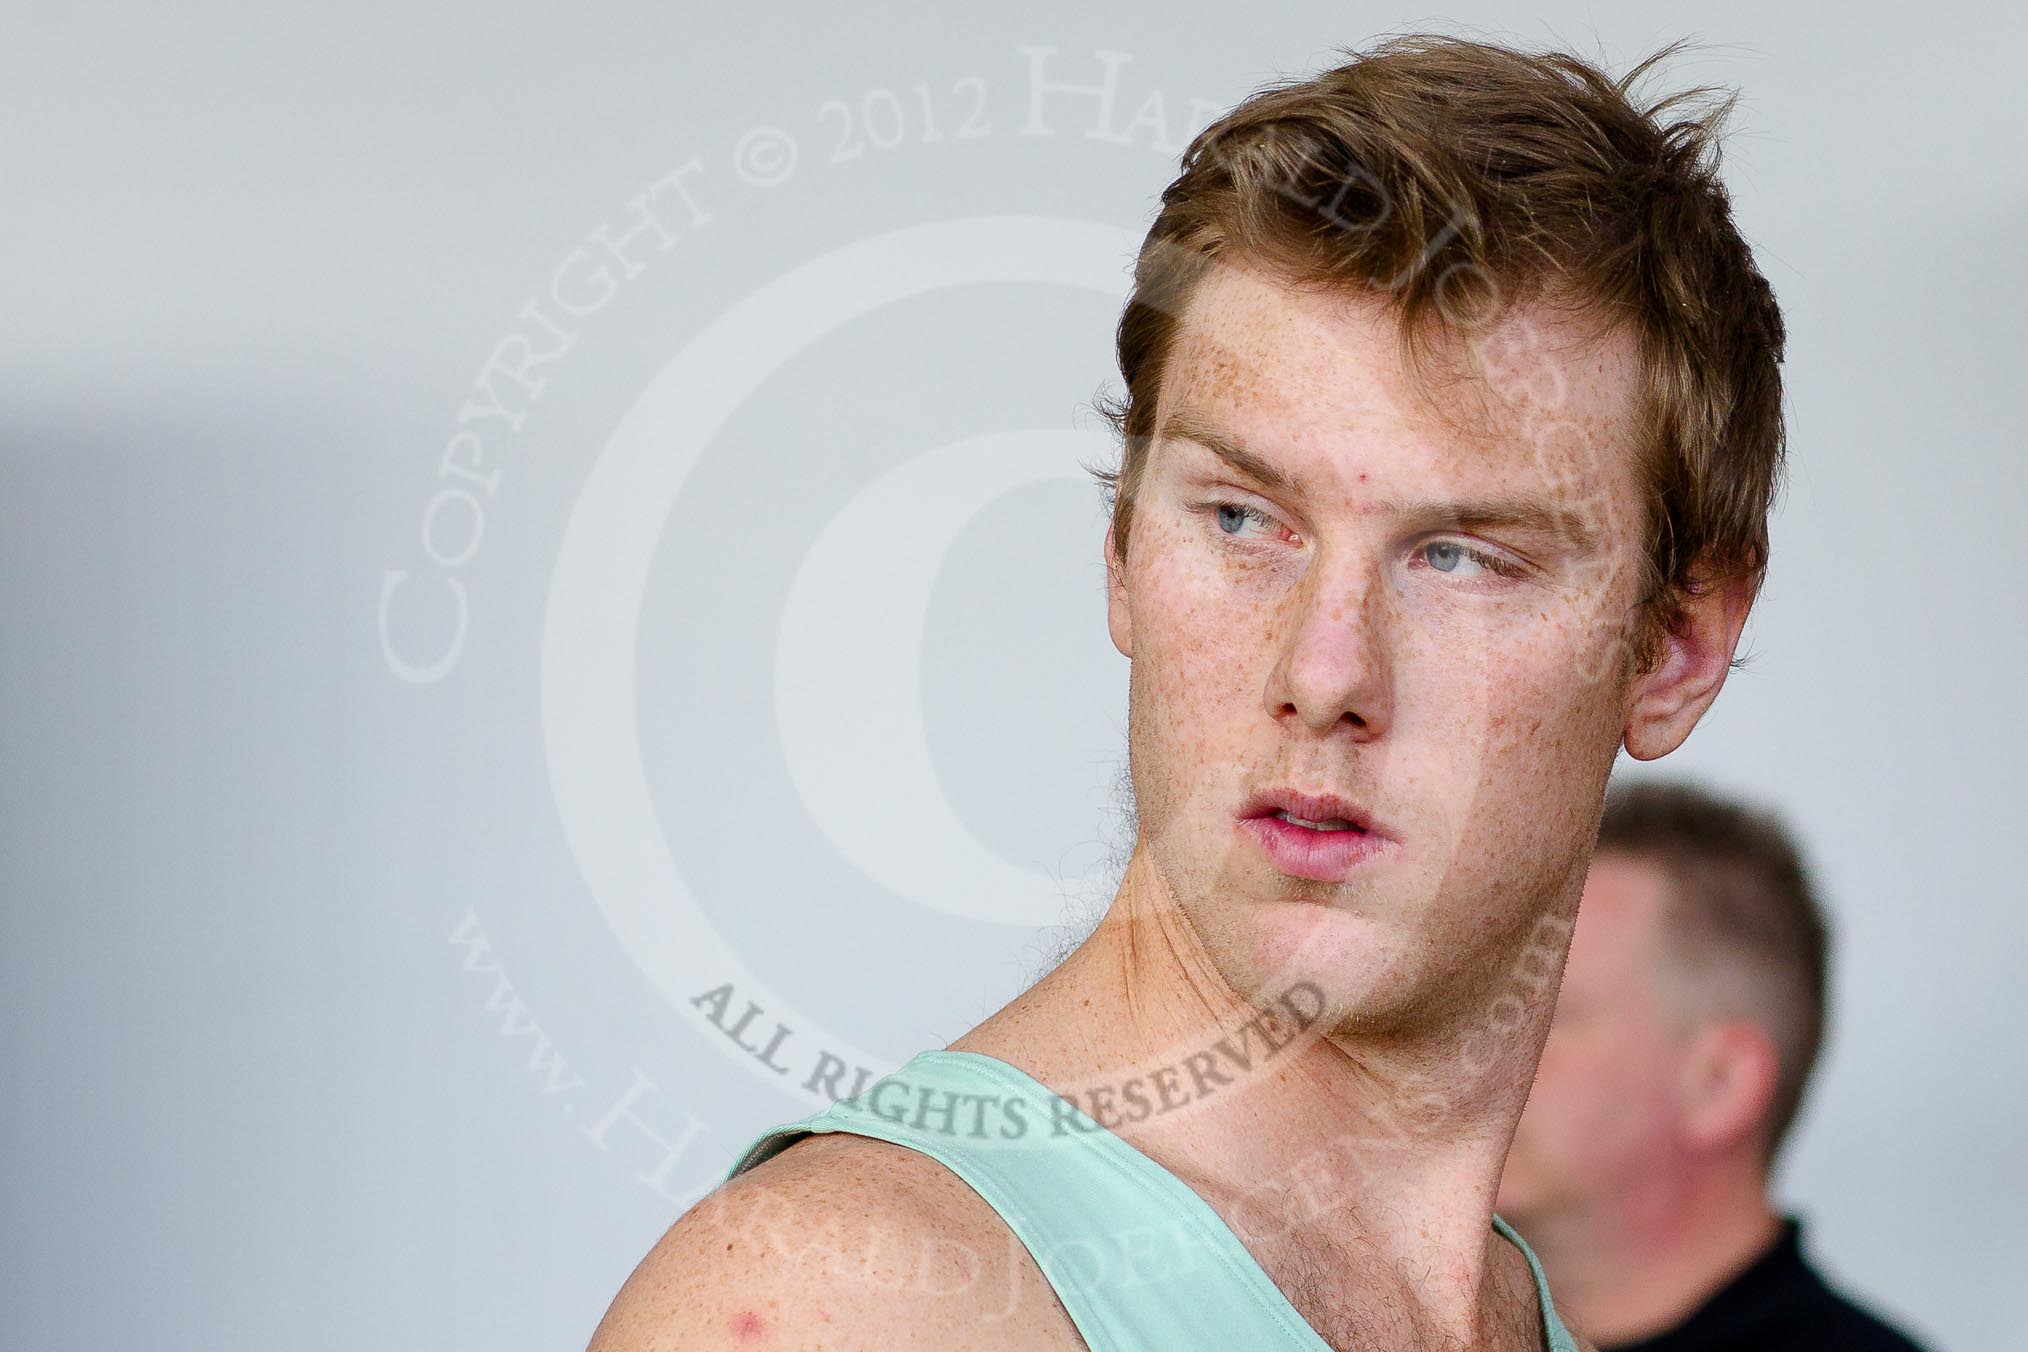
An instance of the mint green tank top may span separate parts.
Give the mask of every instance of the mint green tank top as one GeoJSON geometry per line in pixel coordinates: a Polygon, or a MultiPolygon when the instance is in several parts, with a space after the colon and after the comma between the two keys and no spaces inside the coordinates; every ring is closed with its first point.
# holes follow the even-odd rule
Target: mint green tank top
{"type": "MultiPolygon", "coordinates": [[[[924,1153],[946,1166],[993,1207],[1034,1258],[1092,1352],[1243,1348],[1253,1352],[1332,1352],[1309,1325],[1216,1212],[1183,1181],[1021,1070],[996,1058],[968,1051],[924,1051],[856,1097],[762,1134],[735,1163],[727,1178],[754,1167],[808,1134],[842,1132],[879,1139],[924,1153]]],[[[1527,1244],[1496,1214],[1493,1229],[1519,1247],[1533,1272],[1548,1352],[1578,1352],[1555,1310],[1543,1269],[1527,1244]]]]}

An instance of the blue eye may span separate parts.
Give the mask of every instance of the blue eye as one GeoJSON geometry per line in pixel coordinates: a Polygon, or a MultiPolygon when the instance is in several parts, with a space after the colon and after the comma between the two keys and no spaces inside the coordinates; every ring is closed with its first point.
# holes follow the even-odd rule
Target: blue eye
{"type": "MultiPolygon", "coordinates": [[[[1461,564],[1469,564],[1474,569],[1478,567],[1478,562],[1471,552],[1455,542],[1437,541],[1425,546],[1425,556],[1434,569],[1448,574],[1456,572],[1461,564]]],[[[1463,575],[1474,575],[1470,570],[1463,575]]]]}
{"type": "Polygon", "coordinates": [[[1237,534],[1240,528],[1250,522],[1264,529],[1270,528],[1276,523],[1264,513],[1243,504],[1228,502],[1217,502],[1208,505],[1213,509],[1220,530],[1227,534],[1237,534]]]}
{"type": "Polygon", "coordinates": [[[1521,570],[1498,555],[1475,549],[1456,540],[1431,540],[1419,547],[1417,552],[1432,570],[1454,578],[1475,579],[1491,575],[1510,578],[1521,576],[1521,570]]]}

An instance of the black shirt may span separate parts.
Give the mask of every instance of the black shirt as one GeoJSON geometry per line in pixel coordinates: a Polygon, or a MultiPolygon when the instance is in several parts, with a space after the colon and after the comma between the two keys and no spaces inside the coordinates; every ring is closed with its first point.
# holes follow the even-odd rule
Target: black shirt
{"type": "Polygon", "coordinates": [[[1640,1342],[1602,1346],[1604,1352],[1793,1352],[1923,1352],[1919,1345],[1888,1324],[1830,1288],[1800,1252],[1801,1223],[1789,1216],[1778,1239],[1756,1262],[1723,1287],[1677,1327],[1640,1342]]]}

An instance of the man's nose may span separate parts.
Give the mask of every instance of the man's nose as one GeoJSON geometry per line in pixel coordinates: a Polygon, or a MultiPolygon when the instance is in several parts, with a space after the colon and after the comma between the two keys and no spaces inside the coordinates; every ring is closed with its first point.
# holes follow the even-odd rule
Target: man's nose
{"type": "Polygon", "coordinates": [[[1323,559],[1310,569],[1288,601],[1279,650],[1265,689],[1265,708],[1279,722],[1295,716],[1313,732],[1323,734],[1341,725],[1355,730],[1360,741],[1383,735],[1391,719],[1392,675],[1390,642],[1395,601],[1371,559],[1346,558],[1325,567],[1323,559]]]}

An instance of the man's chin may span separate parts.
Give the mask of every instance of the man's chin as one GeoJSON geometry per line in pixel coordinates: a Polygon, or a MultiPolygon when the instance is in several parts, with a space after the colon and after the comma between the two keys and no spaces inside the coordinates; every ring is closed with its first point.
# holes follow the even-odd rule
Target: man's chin
{"type": "Polygon", "coordinates": [[[1404,998],[1412,985],[1398,970],[1398,962],[1380,946],[1368,944],[1313,946],[1294,951],[1266,943],[1255,950],[1236,972],[1228,969],[1226,976],[1247,1003],[1270,1016],[1287,1017],[1295,1009],[1305,1030],[1330,1036],[1402,1030],[1412,1026],[1417,1002],[1404,998]]]}
{"type": "Polygon", "coordinates": [[[1422,989],[1440,977],[1417,958],[1416,933],[1402,933],[1392,918],[1419,913],[1391,891],[1326,886],[1277,877],[1226,894],[1218,904],[1190,906],[1190,920],[1205,951],[1234,995],[1263,1013],[1282,1018],[1292,998],[1307,1012],[1307,1025],[1329,1033],[1405,1027],[1440,1000],[1441,993],[1422,989]]]}

